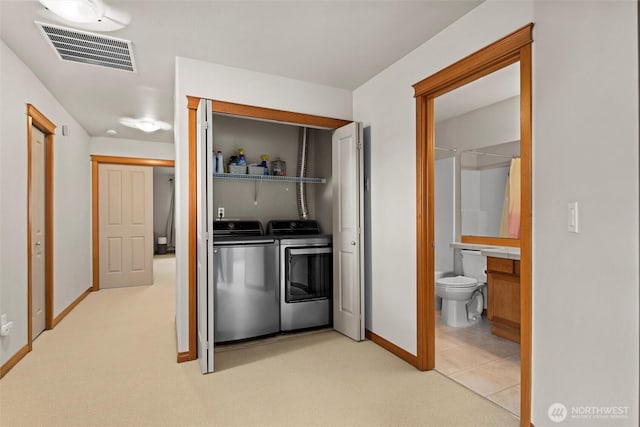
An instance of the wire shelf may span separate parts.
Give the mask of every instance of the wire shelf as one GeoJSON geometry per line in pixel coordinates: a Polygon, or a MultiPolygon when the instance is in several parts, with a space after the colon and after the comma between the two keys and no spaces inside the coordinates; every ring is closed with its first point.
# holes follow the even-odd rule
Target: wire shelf
{"type": "Polygon", "coordinates": [[[213,173],[214,178],[226,180],[260,181],[277,182],[287,182],[317,184],[325,184],[327,179],[319,177],[307,177],[283,176],[260,175],[220,173],[213,173]]]}

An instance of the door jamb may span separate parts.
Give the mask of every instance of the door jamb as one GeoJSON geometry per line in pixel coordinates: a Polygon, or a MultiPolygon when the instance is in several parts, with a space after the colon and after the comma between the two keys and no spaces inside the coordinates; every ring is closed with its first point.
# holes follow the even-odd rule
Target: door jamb
{"type": "Polygon", "coordinates": [[[141,166],[151,166],[174,167],[175,163],[174,160],[168,160],[111,156],[91,155],[92,173],[92,261],[93,283],[93,291],[97,291],[100,289],[99,282],[100,278],[99,263],[99,187],[99,164],[111,164],[141,166]]]}
{"type": "MultiPolygon", "coordinates": [[[[189,186],[188,265],[188,305],[189,309],[188,322],[189,348],[187,352],[178,352],[177,362],[185,362],[197,359],[197,328],[196,295],[197,288],[196,275],[196,191],[197,167],[196,163],[197,123],[197,110],[201,97],[187,96],[188,119],[189,167],[189,186]]],[[[266,108],[216,100],[212,100],[213,113],[217,113],[285,123],[294,125],[319,127],[329,129],[336,129],[348,124],[353,121],[266,108]]]]}
{"type": "Polygon", "coordinates": [[[531,127],[532,77],[532,38],[533,22],[415,84],[416,112],[416,139],[417,253],[417,367],[421,370],[432,370],[435,366],[434,253],[434,181],[435,157],[434,98],[513,63],[520,62],[520,119],[521,151],[521,274],[520,278],[521,296],[520,304],[521,308],[521,368],[520,426],[530,426],[531,412],[531,296],[532,275],[531,218],[532,214],[531,185],[531,155],[532,133],[531,127]]]}
{"type": "Polygon", "coordinates": [[[32,334],[32,280],[31,243],[32,217],[31,213],[32,207],[31,201],[32,185],[31,179],[32,163],[32,125],[44,132],[45,138],[45,186],[44,190],[45,196],[45,290],[45,330],[50,330],[54,327],[53,307],[53,230],[53,148],[56,125],[31,104],[27,104],[27,213],[27,245],[28,273],[27,277],[28,321],[28,350],[32,350],[33,339],[32,334]]]}

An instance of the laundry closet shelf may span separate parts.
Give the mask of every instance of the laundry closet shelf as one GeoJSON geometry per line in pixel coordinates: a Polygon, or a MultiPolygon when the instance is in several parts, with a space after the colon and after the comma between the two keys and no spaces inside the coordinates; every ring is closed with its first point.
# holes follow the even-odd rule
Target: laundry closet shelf
{"type": "Polygon", "coordinates": [[[212,175],[217,179],[230,180],[259,181],[278,182],[310,183],[308,184],[325,184],[327,179],[319,177],[306,177],[284,176],[258,175],[221,173],[216,173],[212,175]]]}

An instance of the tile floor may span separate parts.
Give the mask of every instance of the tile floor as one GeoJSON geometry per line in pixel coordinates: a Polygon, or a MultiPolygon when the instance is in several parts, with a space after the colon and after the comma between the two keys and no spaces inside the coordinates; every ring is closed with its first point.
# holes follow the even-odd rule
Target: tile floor
{"type": "Polygon", "coordinates": [[[436,370],[460,383],[517,415],[520,411],[520,348],[518,344],[491,334],[491,322],[484,318],[477,324],[469,327],[456,328],[448,326],[440,322],[439,311],[436,311],[436,370]]]}

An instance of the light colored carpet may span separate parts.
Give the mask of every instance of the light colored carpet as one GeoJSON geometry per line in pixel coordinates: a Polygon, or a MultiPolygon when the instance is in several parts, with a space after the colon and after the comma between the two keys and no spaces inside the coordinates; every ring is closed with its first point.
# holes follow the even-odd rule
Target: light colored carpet
{"type": "Polygon", "coordinates": [[[33,351],[0,381],[0,426],[368,426],[518,426],[518,420],[508,412],[436,372],[420,372],[370,341],[357,343],[331,330],[297,335],[252,344],[221,348],[216,354],[217,372],[204,376],[199,373],[197,361],[177,365],[174,320],[173,258],[166,257],[155,260],[156,284],[149,287],[112,289],[91,294],[52,331],[46,331],[34,343],[33,351]]]}

